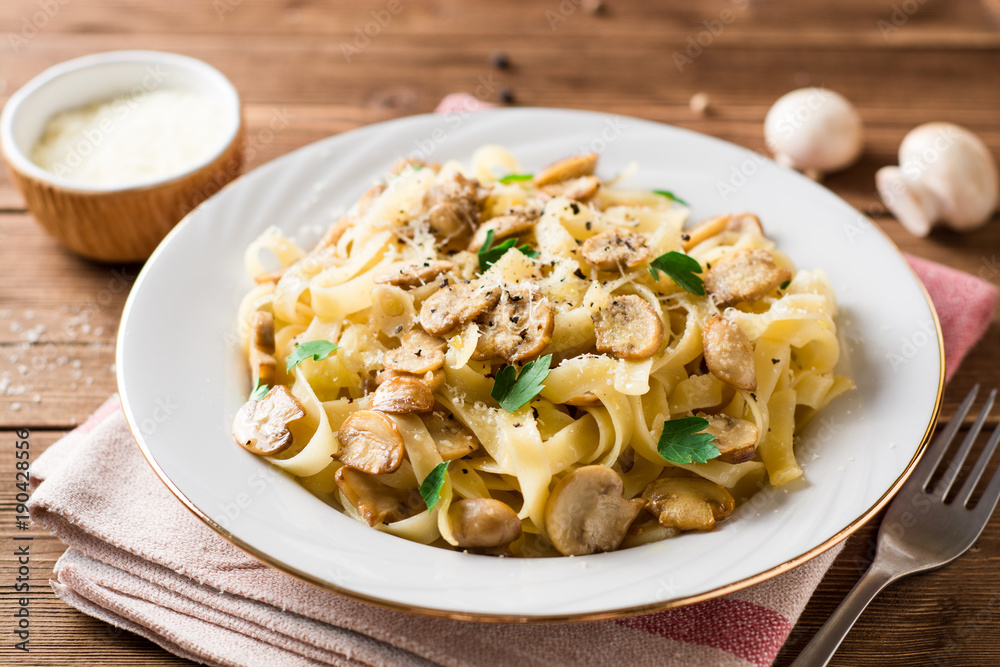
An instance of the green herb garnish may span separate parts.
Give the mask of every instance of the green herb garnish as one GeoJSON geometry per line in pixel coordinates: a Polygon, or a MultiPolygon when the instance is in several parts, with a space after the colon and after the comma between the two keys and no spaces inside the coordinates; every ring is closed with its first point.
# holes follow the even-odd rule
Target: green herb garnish
{"type": "Polygon", "coordinates": [[[286,361],[286,372],[290,372],[297,365],[310,358],[314,361],[320,361],[326,359],[331,353],[340,347],[326,340],[315,340],[299,344],[289,356],[286,361]]]}
{"type": "Polygon", "coordinates": [[[659,272],[663,272],[687,292],[700,296],[705,296],[704,283],[699,274],[703,269],[697,260],[683,253],[675,251],[670,251],[656,258],[650,262],[649,272],[655,280],[659,280],[659,272]]]}
{"type": "Polygon", "coordinates": [[[780,289],[785,290],[783,289],[787,289],[791,282],[791,279],[789,279],[780,284],[780,289]]]}
{"type": "Polygon", "coordinates": [[[501,183],[508,184],[514,182],[519,182],[528,181],[533,178],[533,174],[509,174],[502,177],[497,181],[501,183]]]}
{"type": "Polygon", "coordinates": [[[552,358],[550,354],[524,365],[518,376],[514,366],[504,366],[497,374],[491,395],[507,412],[514,413],[537,395],[544,387],[543,383],[549,372],[552,358]]]}
{"type": "MultiPolygon", "coordinates": [[[[497,261],[509,250],[515,247],[516,239],[509,239],[504,241],[495,247],[491,248],[494,238],[494,232],[491,228],[487,233],[485,241],[477,252],[480,268],[480,273],[484,272],[497,261]]],[[[539,253],[526,244],[516,248],[523,254],[533,259],[538,257],[539,253]]]]}
{"type": "Polygon", "coordinates": [[[419,488],[419,492],[429,511],[433,508],[440,499],[440,492],[443,485],[448,466],[448,462],[441,462],[434,467],[421,483],[419,488]]]}
{"type": "Polygon", "coordinates": [[[252,393],[250,397],[251,400],[258,401],[262,400],[265,397],[269,390],[269,386],[267,384],[263,384],[257,386],[252,393]]]}
{"type": "Polygon", "coordinates": [[[658,195],[665,197],[670,200],[678,203],[682,205],[690,207],[690,205],[684,200],[676,196],[673,192],[665,190],[654,190],[653,192],[658,195]]]}
{"type": "Polygon", "coordinates": [[[664,459],[679,465],[696,462],[704,463],[721,455],[716,443],[715,436],[709,433],[703,432],[709,425],[708,419],[693,416],[665,421],[662,431],[657,444],[657,450],[664,459]]]}

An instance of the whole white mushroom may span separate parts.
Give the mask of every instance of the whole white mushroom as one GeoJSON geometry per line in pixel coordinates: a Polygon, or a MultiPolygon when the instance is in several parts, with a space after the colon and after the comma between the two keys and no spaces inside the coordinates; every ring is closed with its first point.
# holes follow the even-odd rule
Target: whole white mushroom
{"type": "Polygon", "coordinates": [[[811,178],[818,179],[825,173],[841,170],[853,164],[860,155],[863,145],[863,125],[859,115],[853,106],[844,96],[826,89],[813,87],[794,90],[779,98],[767,113],[764,126],[765,139],[768,147],[780,164],[802,171],[811,178]]]}
{"type": "Polygon", "coordinates": [[[985,224],[997,208],[1000,189],[997,164],[989,150],[974,133],[956,124],[936,122],[919,126],[908,133],[899,147],[899,166],[882,167],[876,174],[876,184],[883,202],[908,231],[918,236],[926,236],[936,224],[942,224],[959,231],[971,231],[985,224]]]}

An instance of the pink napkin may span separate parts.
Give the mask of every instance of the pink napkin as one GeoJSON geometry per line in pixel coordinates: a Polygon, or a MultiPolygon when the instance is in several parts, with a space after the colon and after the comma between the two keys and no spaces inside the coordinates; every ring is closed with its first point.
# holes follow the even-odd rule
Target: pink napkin
{"type": "MultiPolygon", "coordinates": [[[[538,626],[463,622],[419,616],[374,607],[311,586],[265,565],[229,544],[187,511],[155,476],[132,439],[117,397],[113,395],[88,421],[51,447],[32,465],[32,481],[39,484],[30,501],[31,518],[64,541],[69,548],[56,564],[53,590],[67,603],[88,614],[145,637],[177,655],[210,665],[473,665],[487,662],[492,665],[771,665],[809,599],[842,545],[783,575],[731,595],[677,609],[613,621],[538,626]]],[[[934,299],[942,321],[950,374],[990,323],[998,293],[995,287],[977,278],[918,258],[909,258],[934,299]]]]}

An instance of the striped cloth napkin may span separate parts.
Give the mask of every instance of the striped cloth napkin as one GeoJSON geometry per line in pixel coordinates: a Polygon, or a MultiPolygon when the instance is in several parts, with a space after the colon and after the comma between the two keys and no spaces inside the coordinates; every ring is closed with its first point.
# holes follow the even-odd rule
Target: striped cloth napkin
{"type": "MultiPolygon", "coordinates": [[[[723,666],[770,665],[842,544],[786,574],[730,595],[672,610],[619,620],[557,625],[480,624],[419,616],[375,607],[322,590],[269,567],[229,544],[186,510],[152,472],[130,434],[117,396],[111,397],[88,421],[51,447],[32,465],[32,482],[38,485],[29,503],[32,520],[59,537],[70,547],[56,564],[52,588],[61,599],[85,613],[145,637],[177,655],[209,665],[504,665],[702,665],[723,666]]],[[[917,258],[909,258],[936,303],[943,325],[949,377],[992,320],[998,289],[978,278],[917,258]]]]}

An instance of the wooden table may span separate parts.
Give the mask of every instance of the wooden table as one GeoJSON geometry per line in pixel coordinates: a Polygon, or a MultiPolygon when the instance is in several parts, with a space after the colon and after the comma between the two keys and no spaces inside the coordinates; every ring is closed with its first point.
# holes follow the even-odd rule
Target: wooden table
{"type": "MultiPolygon", "coordinates": [[[[632,115],[683,126],[763,151],[762,120],[770,104],[788,89],[821,84],[843,93],[857,105],[867,125],[866,151],[857,166],[826,180],[830,188],[873,217],[902,249],[1000,282],[1000,220],[969,236],[941,233],[917,240],[883,211],[874,192],[874,171],[895,161],[896,147],[909,128],[926,121],[947,120],[970,127],[1000,156],[1000,2],[912,0],[677,0],[667,3],[608,0],[600,12],[581,0],[439,1],[418,3],[405,0],[346,1],[180,0],[160,3],[5,0],[0,9],[0,101],[49,65],[95,51],[136,48],[163,49],[202,58],[233,80],[243,99],[249,126],[249,169],[322,137],[373,122],[432,110],[443,95],[490,83],[489,102],[507,98],[516,104],[590,109],[632,115]],[[712,112],[703,118],[690,111],[688,101],[698,91],[710,95],[712,112]],[[505,51],[511,64],[504,70],[491,65],[491,54],[505,51]],[[265,131],[276,115],[288,120],[280,132],[265,131]]],[[[115,390],[114,343],[123,302],[139,266],[95,266],[68,254],[36,226],[5,172],[0,178],[0,377],[9,378],[0,394],[0,663],[22,665],[164,665],[184,662],[148,642],[80,614],[55,598],[46,581],[63,545],[36,528],[21,532],[14,527],[14,430],[30,427],[33,458],[82,420],[115,390]],[[15,609],[13,535],[32,536],[30,653],[14,652],[11,615],[15,609]]],[[[972,551],[950,567],[897,584],[872,603],[833,661],[838,665],[998,664],[1000,658],[1000,524],[995,520],[972,551]]],[[[787,664],[831,613],[865,568],[877,521],[854,535],[813,597],[777,663],[787,664]]],[[[942,419],[949,420],[958,401],[976,381],[995,386],[1000,355],[1000,329],[995,321],[948,388],[942,419]]]]}

